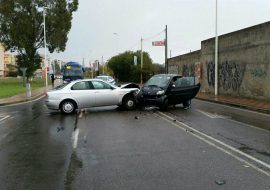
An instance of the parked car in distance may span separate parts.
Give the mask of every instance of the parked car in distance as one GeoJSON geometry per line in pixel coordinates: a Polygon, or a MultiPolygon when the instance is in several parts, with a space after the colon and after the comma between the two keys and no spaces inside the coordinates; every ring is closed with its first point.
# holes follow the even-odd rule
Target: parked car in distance
{"type": "Polygon", "coordinates": [[[63,76],[61,75],[57,75],[56,74],[55,79],[63,79],[63,76]]]}
{"type": "Polygon", "coordinates": [[[190,107],[191,99],[195,97],[198,92],[200,88],[200,83],[196,77],[183,77],[179,75],[171,74],[162,74],[158,75],[155,75],[148,80],[141,89],[136,98],[139,104],[143,106],[151,105],[159,107],[162,110],[166,110],[169,105],[183,104],[184,108],[190,107]]]}
{"type": "Polygon", "coordinates": [[[107,75],[99,75],[94,78],[100,79],[106,82],[110,83],[114,85],[116,82],[115,81],[111,76],[107,75]]]}
{"type": "Polygon", "coordinates": [[[45,101],[46,104],[49,109],[58,110],[65,114],[69,114],[73,113],[77,109],[88,108],[93,107],[108,106],[117,105],[124,108],[128,110],[133,110],[136,106],[136,101],[135,97],[139,90],[138,88],[121,88],[109,83],[99,79],[86,79],[82,80],[71,81],[70,83],[65,83],[48,92],[47,93],[47,97],[45,101]]]}

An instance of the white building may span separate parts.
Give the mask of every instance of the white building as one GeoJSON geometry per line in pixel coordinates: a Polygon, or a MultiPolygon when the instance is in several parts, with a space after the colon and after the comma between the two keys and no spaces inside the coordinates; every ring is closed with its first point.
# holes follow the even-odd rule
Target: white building
{"type": "Polygon", "coordinates": [[[4,65],[4,61],[5,53],[4,55],[5,51],[5,50],[2,44],[0,42],[0,77],[4,77],[4,68],[5,70],[4,65]]]}

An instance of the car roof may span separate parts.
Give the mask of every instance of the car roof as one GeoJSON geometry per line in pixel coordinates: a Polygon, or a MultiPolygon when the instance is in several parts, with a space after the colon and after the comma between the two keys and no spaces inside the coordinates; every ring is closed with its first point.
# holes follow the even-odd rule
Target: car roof
{"type": "Polygon", "coordinates": [[[153,75],[156,76],[169,77],[183,77],[181,75],[177,74],[156,74],[158,75],[153,75]]]}
{"type": "Polygon", "coordinates": [[[70,65],[71,66],[73,65],[76,66],[74,65],[78,66],[82,66],[80,63],[71,61],[72,62],[68,62],[64,65],[68,65],[66,66],[70,65]]]}
{"type": "Polygon", "coordinates": [[[77,82],[90,81],[96,81],[107,82],[102,80],[103,79],[92,78],[90,79],[80,79],[71,81],[70,84],[72,85],[77,82]]]}

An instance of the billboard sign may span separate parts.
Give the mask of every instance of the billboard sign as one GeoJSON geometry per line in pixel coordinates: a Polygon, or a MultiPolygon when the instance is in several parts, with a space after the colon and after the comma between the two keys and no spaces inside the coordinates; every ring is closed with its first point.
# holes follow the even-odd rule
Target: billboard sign
{"type": "Polygon", "coordinates": [[[153,43],[152,41],[152,46],[165,46],[165,41],[154,41],[153,43]]]}

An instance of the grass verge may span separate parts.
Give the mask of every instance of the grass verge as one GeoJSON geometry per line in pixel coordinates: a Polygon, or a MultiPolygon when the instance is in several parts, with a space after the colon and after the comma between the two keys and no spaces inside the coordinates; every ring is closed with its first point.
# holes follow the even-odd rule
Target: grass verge
{"type": "MultiPolygon", "coordinates": [[[[3,78],[5,79],[0,79],[0,98],[4,98],[9,97],[22,93],[26,92],[26,87],[23,86],[22,78],[3,78]]],[[[45,81],[42,79],[36,79],[38,78],[34,79],[33,80],[31,83],[31,90],[34,90],[38,88],[44,87],[45,81]]]]}

